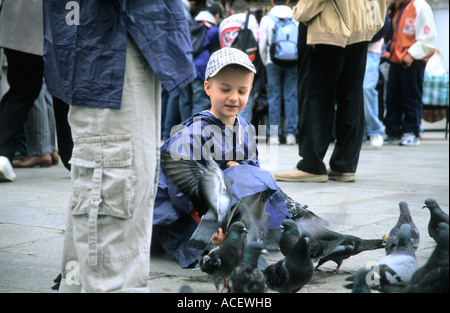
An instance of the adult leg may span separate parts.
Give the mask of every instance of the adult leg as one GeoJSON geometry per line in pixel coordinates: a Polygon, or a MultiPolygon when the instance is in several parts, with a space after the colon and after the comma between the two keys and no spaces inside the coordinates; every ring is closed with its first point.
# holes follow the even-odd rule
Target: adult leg
{"type": "Polygon", "coordinates": [[[282,92],[282,87],[281,80],[282,80],[280,67],[274,64],[268,64],[266,68],[267,74],[267,84],[266,86],[267,90],[268,112],[269,125],[276,125],[278,128],[278,134],[268,134],[272,137],[277,139],[281,132],[281,114],[282,92]]]}
{"type": "Polygon", "coordinates": [[[42,86],[43,76],[43,61],[41,56],[39,56],[8,49],[4,49],[8,64],[7,78],[10,88],[2,99],[2,110],[0,118],[0,156],[6,156],[12,164],[17,147],[18,141],[29,111],[40,92],[42,86]]]}
{"type": "Polygon", "coordinates": [[[300,90],[299,101],[301,101],[300,105],[299,153],[302,158],[297,165],[297,169],[308,173],[321,175],[327,173],[326,167],[323,161],[332,137],[332,129],[336,100],[336,88],[344,57],[344,49],[337,47],[326,45],[317,45],[313,48],[308,46],[304,52],[303,60],[304,66],[300,69],[299,76],[299,80],[303,85],[300,90]]]}
{"type": "Polygon", "coordinates": [[[368,52],[367,57],[366,69],[364,79],[363,85],[364,103],[365,125],[365,129],[364,136],[366,138],[373,136],[381,136],[383,133],[383,125],[379,118],[379,114],[378,93],[376,89],[377,84],[379,76],[379,72],[380,54],[378,53],[368,52]]]}
{"type": "Polygon", "coordinates": [[[363,140],[364,130],[364,113],[363,84],[367,54],[368,42],[364,42],[346,46],[345,51],[344,60],[336,89],[336,100],[337,104],[336,119],[336,142],[334,150],[330,159],[330,168],[334,171],[340,173],[355,173],[359,159],[360,152],[363,140]]]}
{"type": "Polygon", "coordinates": [[[285,111],[285,135],[292,135],[295,137],[297,134],[298,112],[297,95],[297,68],[295,67],[283,69],[283,95],[285,111]]]}
{"type": "Polygon", "coordinates": [[[53,106],[56,124],[57,142],[58,151],[62,162],[66,169],[71,170],[71,166],[69,162],[72,156],[73,142],[70,126],[68,120],[69,105],[63,101],[57,98],[53,97],[53,106]]]}
{"type": "Polygon", "coordinates": [[[386,115],[384,121],[386,127],[385,131],[388,136],[392,138],[400,138],[403,132],[402,125],[402,108],[401,110],[402,95],[400,79],[400,73],[403,69],[401,64],[391,63],[389,69],[387,89],[386,100],[386,115]]]}
{"type": "MultiPolygon", "coordinates": [[[[79,265],[81,286],[88,292],[136,291],[148,291],[147,287],[150,262],[150,247],[154,201],[158,174],[160,126],[160,82],[145,60],[134,42],[129,38],[128,42],[125,75],[121,109],[117,110],[71,106],[69,116],[74,142],[72,161],[72,195],[69,208],[73,225],[73,237],[77,260],[79,265]]],[[[64,249],[68,256],[72,253],[64,249]]]]}

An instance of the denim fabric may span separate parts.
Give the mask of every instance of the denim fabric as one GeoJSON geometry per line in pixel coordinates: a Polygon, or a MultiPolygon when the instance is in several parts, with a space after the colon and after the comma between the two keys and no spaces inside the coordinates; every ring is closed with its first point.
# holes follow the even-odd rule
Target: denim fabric
{"type": "Polygon", "coordinates": [[[154,201],[157,187],[159,156],[160,114],[160,82],[145,60],[135,44],[129,38],[128,42],[123,96],[120,110],[92,108],[80,106],[71,106],[69,116],[74,142],[74,147],[71,161],[72,167],[72,181],[68,220],[63,255],[63,280],[59,291],[115,292],[122,291],[146,292],[150,267],[150,248],[154,201]],[[79,276],[72,274],[77,265],[79,270],[79,276]]]}
{"type": "Polygon", "coordinates": [[[210,108],[210,99],[207,95],[204,89],[204,81],[200,80],[199,78],[195,78],[192,82],[180,91],[179,97],[179,101],[181,120],[183,121],[187,119],[196,113],[197,113],[210,108]]]}
{"type": "Polygon", "coordinates": [[[285,126],[284,133],[286,135],[291,134],[295,136],[297,135],[297,122],[298,118],[297,114],[298,110],[297,97],[297,67],[286,68],[270,63],[266,65],[267,77],[267,88],[269,111],[269,125],[278,125],[279,135],[281,134],[282,128],[281,114],[282,112],[282,102],[284,101],[285,126]]]}
{"type": "Polygon", "coordinates": [[[252,119],[253,103],[253,98],[255,94],[255,92],[253,88],[252,89],[250,92],[247,104],[243,110],[239,113],[239,115],[245,118],[251,123],[252,119]]]}
{"type": "Polygon", "coordinates": [[[378,93],[376,89],[375,89],[377,85],[379,76],[379,67],[381,54],[377,53],[368,52],[367,57],[366,70],[363,84],[364,102],[365,118],[365,122],[364,139],[371,136],[384,135],[383,124],[380,120],[378,116],[379,112],[378,105],[378,93]]]}

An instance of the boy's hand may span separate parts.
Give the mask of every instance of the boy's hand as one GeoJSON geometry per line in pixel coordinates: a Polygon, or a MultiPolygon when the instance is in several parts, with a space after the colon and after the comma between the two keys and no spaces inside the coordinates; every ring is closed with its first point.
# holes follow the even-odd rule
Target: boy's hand
{"type": "Polygon", "coordinates": [[[227,164],[227,168],[233,166],[240,165],[238,162],[232,161],[228,161],[227,164]]]}
{"type": "Polygon", "coordinates": [[[414,59],[408,52],[403,59],[402,62],[404,68],[408,68],[411,67],[412,63],[413,63],[414,59]]]}
{"type": "Polygon", "coordinates": [[[222,231],[222,228],[219,228],[217,232],[215,233],[211,239],[212,244],[213,244],[217,246],[223,245],[222,244],[225,238],[225,236],[222,231]]]}

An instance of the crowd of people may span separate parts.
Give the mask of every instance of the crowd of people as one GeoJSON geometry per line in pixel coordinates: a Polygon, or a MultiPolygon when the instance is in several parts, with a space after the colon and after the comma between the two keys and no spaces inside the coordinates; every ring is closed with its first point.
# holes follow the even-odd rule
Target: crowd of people
{"type": "MultiPolygon", "coordinates": [[[[0,12],[0,44],[6,57],[9,89],[2,98],[0,106],[0,181],[14,181],[13,167],[46,167],[57,164],[60,158],[71,174],[72,184],[63,255],[61,291],[106,291],[117,290],[142,291],[146,289],[154,209],[158,210],[158,183],[160,139],[166,140],[180,133],[177,124],[190,125],[190,119],[199,114],[226,130],[226,126],[255,124],[253,112],[265,94],[269,125],[275,125],[276,133],[268,133],[270,144],[298,144],[300,160],[293,170],[274,174],[275,180],[296,182],[355,181],[360,151],[364,140],[369,139],[373,147],[380,147],[385,142],[406,145],[420,145],[420,126],[422,110],[422,85],[426,61],[434,54],[436,33],[432,10],[425,0],[390,0],[372,1],[373,9],[369,18],[360,18],[368,12],[363,2],[336,1],[274,0],[266,15],[258,19],[246,1],[173,0],[171,4],[141,0],[106,2],[92,1],[81,6],[75,0],[63,5],[57,0],[17,0],[3,3],[0,12]],[[279,63],[273,43],[275,30],[280,21],[290,21],[295,25],[296,58],[294,63],[279,63]],[[243,60],[240,54],[229,50],[244,26],[250,30],[257,44],[258,53],[255,60],[243,60]],[[381,55],[389,59],[390,69],[387,79],[386,115],[381,117],[378,111],[379,96],[376,90],[381,55]],[[76,286],[65,280],[67,272],[65,265],[72,259],[80,264],[82,286],[76,286]],[[204,32],[199,50],[194,48],[194,28],[200,24],[204,32]],[[336,143],[328,169],[323,160],[332,141],[336,143]],[[223,69],[231,64],[243,66],[248,70],[242,74],[239,69],[223,69]],[[233,101],[223,103],[226,93],[233,93],[233,101]],[[18,153],[26,157],[14,163],[18,153]],[[179,23],[170,28],[164,27],[168,23],[179,23]]],[[[233,159],[223,164],[223,169],[242,164],[233,159]]],[[[286,207],[273,210],[286,218],[286,207]]],[[[165,236],[178,236],[176,229],[165,236]]],[[[192,254],[179,259],[188,259],[192,262],[192,254]]],[[[176,209],[172,218],[182,214],[176,209]]],[[[191,210],[182,217],[190,218],[191,210]]],[[[186,235],[180,239],[186,245],[186,235]]]]}

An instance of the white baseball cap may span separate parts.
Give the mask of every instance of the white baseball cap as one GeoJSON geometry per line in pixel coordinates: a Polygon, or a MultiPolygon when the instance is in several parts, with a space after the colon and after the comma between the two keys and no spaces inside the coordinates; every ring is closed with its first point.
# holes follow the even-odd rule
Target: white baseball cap
{"type": "Polygon", "coordinates": [[[256,74],[256,69],[252,62],[249,58],[247,54],[240,50],[239,49],[226,47],[216,51],[211,56],[208,62],[205,73],[205,79],[208,79],[209,77],[213,77],[224,67],[231,64],[235,64],[240,65],[246,68],[252,72],[256,74]]]}

